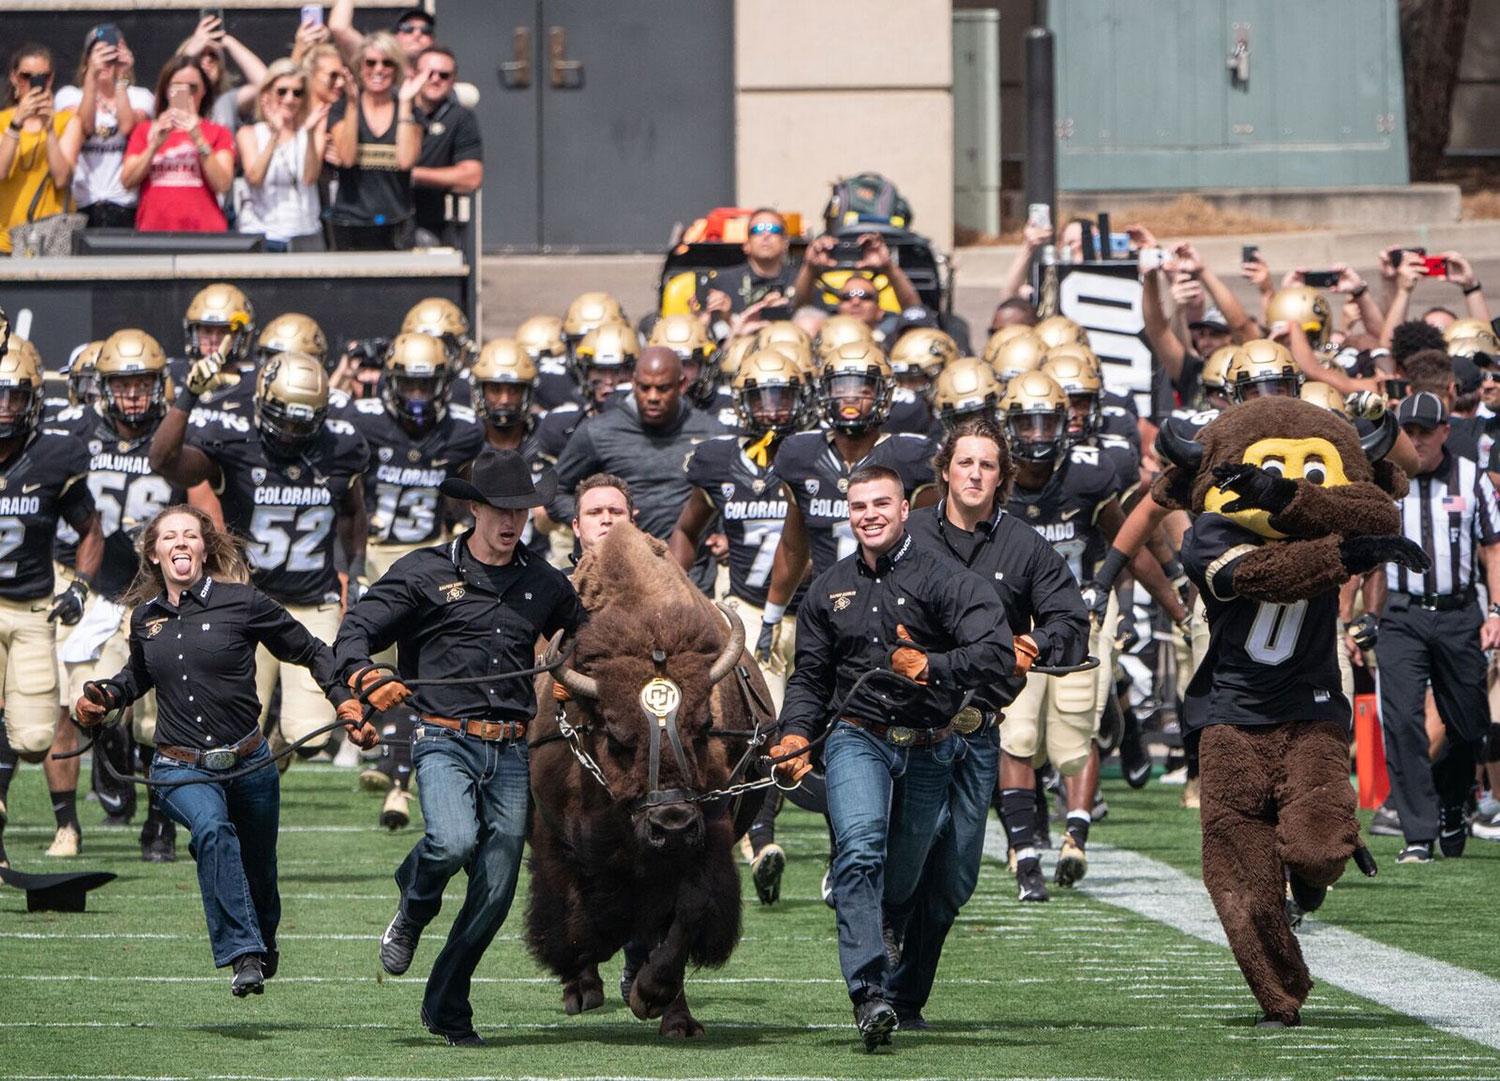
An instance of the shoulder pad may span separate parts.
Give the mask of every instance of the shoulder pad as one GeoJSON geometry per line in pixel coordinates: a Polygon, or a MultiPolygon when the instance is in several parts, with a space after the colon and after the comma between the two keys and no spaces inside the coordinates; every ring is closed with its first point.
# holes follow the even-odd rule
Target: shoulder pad
{"type": "MultiPolygon", "coordinates": [[[[359,414],[384,415],[385,410],[383,402],[378,398],[348,399],[346,395],[346,400],[352,404],[353,410],[359,414]]],[[[333,400],[330,395],[330,402],[333,400]]]]}
{"type": "Polygon", "coordinates": [[[916,394],[908,388],[900,387],[893,388],[891,399],[893,403],[909,404],[916,402],[916,394]]]}
{"type": "Polygon", "coordinates": [[[454,404],[450,404],[448,410],[449,415],[461,423],[474,423],[477,419],[474,411],[471,406],[454,404]]]}
{"type": "Polygon", "coordinates": [[[545,418],[560,414],[577,413],[581,411],[581,407],[578,403],[569,401],[559,404],[545,414],[545,418]]]}

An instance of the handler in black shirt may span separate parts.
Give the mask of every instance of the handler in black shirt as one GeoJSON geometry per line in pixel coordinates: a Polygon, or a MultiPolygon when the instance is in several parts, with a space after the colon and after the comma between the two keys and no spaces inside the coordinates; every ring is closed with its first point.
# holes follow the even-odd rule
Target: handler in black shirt
{"type": "Polygon", "coordinates": [[[233,964],[232,994],[258,994],[277,968],[276,930],[281,916],[275,855],[279,817],[279,777],[257,722],[260,710],[255,681],[255,649],[262,644],[282,661],[306,667],[338,708],[352,739],[364,745],[374,741],[374,730],[362,724],[360,708],[335,677],[333,653],[275,602],[248,583],[249,569],[235,541],[200,510],[179,504],[159,512],[144,529],[141,567],[123,602],[132,606],[128,665],[110,681],[86,684],[74,712],[84,727],[100,724],[109,708],[123,708],[154,688],[157,693],[156,752],[149,771],[153,781],[202,781],[159,790],[165,811],[189,830],[216,968],[233,964]],[[219,784],[217,775],[241,766],[263,766],[242,777],[219,784]]]}
{"type": "MultiPolygon", "coordinates": [[[[898,1016],[887,1000],[888,961],[882,933],[882,903],[898,908],[910,899],[942,817],[952,765],[963,746],[951,723],[969,689],[1010,681],[1016,662],[1005,610],[981,578],[916,545],[905,529],[909,511],[900,474],[882,466],[863,466],[848,478],[849,517],[859,550],[815,578],[798,613],[796,668],[788,683],[775,757],[807,748],[811,739],[832,723],[823,752],[829,813],[837,841],[832,873],[841,966],[867,1050],[888,1042],[898,1016]],[[828,702],[839,702],[837,714],[829,716],[828,702]]],[[[779,773],[795,782],[811,768],[804,755],[776,766],[779,773]]]]}
{"type": "Polygon", "coordinates": [[[585,617],[569,579],[518,543],[530,509],[549,501],[555,481],[549,472],[534,486],[530,468],[518,452],[485,450],[474,463],[472,482],[452,477],[441,484],[442,495],[469,502],[475,529],[447,544],[420,549],[400,559],[347,614],[335,645],[339,669],[356,687],[371,683],[370,657],[395,644],[401,678],[429,680],[496,675],[495,682],[419,687],[411,700],[419,717],[411,748],[426,832],[397,870],[398,910],[381,939],[380,960],[386,972],[399,976],[410,967],[422,930],[439,912],[445,885],[462,867],[469,875],[465,901],[432,968],[421,1009],[422,1024],[457,1046],[483,1043],[473,1028],[469,993],[472,973],[509,912],[519,872],[529,801],[526,729],[536,709],[532,678],[505,675],[533,667],[536,641],[561,629],[571,634],[585,617]]]}

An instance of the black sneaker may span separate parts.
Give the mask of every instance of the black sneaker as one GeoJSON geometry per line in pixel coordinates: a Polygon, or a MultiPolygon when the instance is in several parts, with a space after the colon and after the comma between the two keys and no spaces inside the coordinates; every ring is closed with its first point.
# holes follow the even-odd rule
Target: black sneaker
{"type": "Polygon", "coordinates": [[[638,971],[627,961],[622,969],[619,984],[619,989],[622,1001],[627,1005],[629,1004],[631,990],[638,971]]]}
{"type": "Polygon", "coordinates": [[[862,1038],[865,1050],[870,1053],[883,1046],[891,1044],[891,1032],[898,1028],[899,1020],[896,1010],[881,997],[870,996],[854,1007],[855,1021],[862,1038]]]}
{"type": "Polygon", "coordinates": [[[898,1006],[896,1010],[898,1021],[898,1031],[929,1031],[932,1027],[919,1010],[912,1010],[898,1006]]]}
{"type": "Polygon", "coordinates": [[[1372,835],[1403,837],[1399,813],[1388,803],[1388,802],[1383,804],[1374,812],[1368,832],[1372,835]]]}
{"type": "Polygon", "coordinates": [[[264,989],[264,975],[261,954],[243,954],[232,962],[233,972],[231,982],[231,992],[234,997],[243,997],[252,994],[260,995],[264,989]]]}
{"type": "Polygon", "coordinates": [[[410,968],[420,937],[421,929],[406,919],[399,908],[380,940],[379,957],[382,968],[390,975],[398,976],[403,974],[410,968]]]}
{"type": "Polygon", "coordinates": [[[767,844],[753,859],[751,865],[752,881],[760,903],[764,905],[774,904],[779,898],[781,880],[786,861],[784,850],[773,842],[767,844]]]}
{"type": "Polygon", "coordinates": [[[1439,849],[1445,858],[1459,858],[1463,855],[1469,831],[1464,805],[1460,805],[1440,808],[1440,828],[1438,840],[1439,849]]]}
{"type": "Polygon", "coordinates": [[[1401,849],[1396,858],[1397,864],[1426,864],[1432,862],[1431,842],[1419,842],[1417,843],[1410,843],[1401,849]]]}
{"type": "Polygon", "coordinates": [[[1132,715],[1126,722],[1118,750],[1123,778],[1132,789],[1139,789],[1149,781],[1152,771],[1153,763],[1143,744],[1138,722],[1132,715]]]}
{"type": "Polygon", "coordinates": [[[1050,895],[1045,884],[1045,878],[1038,859],[1029,858],[1018,863],[1016,874],[1018,890],[1018,901],[1025,903],[1050,901],[1050,895]]]}
{"type": "Polygon", "coordinates": [[[486,1046],[486,1041],[475,1031],[471,1028],[461,1032],[444,1030],[432,1025],[424,1008],[419,1013],[420,1020],[430,1033],[443,1037],[448,1046],[469,1047],[486,1046]]]}

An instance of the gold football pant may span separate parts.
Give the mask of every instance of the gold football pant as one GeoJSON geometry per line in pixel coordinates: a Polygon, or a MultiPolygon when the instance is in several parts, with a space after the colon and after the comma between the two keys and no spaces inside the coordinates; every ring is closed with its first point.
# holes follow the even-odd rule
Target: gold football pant
{"type": "MultiPolygon", "coordinates": [[[[762,663],[760,667],[772,697],[774,707],[779,714],[783,703],[787,679],[792,668],[795,655],[796,621],[792,615],[785,615],[780,622],[779,638],[770,663],[762,663]]],[[[747,649],[753,654],[763,621],[763,608],[755,606],[740,597],[729,597],[737,609],[745,628],[747,649]]]]}
{"type": "MultiPolygon", "coordinates": [[[[261,645],[256,654],[256,685],[261,704],[261,719],[263,728],[278,679],[281,687],[280,730],[283,737],[289,743],[334,720],[334,709],[305,667],[283,664],[261,645]]],[[[336,602],[317,605],[284,605],[287,612],[311,634],[326,643],[331,643],[337,634],[340,618],[340,607],[336,602]]]]}
{"type": "Polygon", "coordinates": [[[7,739],[15,752],[27,761],[41,761],[52,745],[60,716],[55,626],[46,619],[52,604],[50,596],[31,601],[0,600],[0,671],[3,675],[4,722],[7,739]]]}

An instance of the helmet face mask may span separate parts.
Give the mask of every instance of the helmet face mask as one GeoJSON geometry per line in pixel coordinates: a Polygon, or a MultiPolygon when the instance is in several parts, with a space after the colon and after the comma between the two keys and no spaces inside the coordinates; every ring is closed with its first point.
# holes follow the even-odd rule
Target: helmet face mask
{"type": "Polygon", "coordinates": [[[509,428],[523,422],[529,414],[532,402],[533,388],[538,375],[536,363],[518,340],[497,339],[485,344],[471,371],[471,402],[475,412],[496,429],[509,428]]]}
{"type": "Polygon", "coordinates": [[[255,312],[246,295],[235,286],[225,283],[215,283],[199,291],[190,303],[184,318],[185,351],[188,359],[199,359],[217,353],[229,365],[240,366],[249,360],[251,347],[256,333],[255,312]]]}
{"type": "Polygon", "coordinates": [[[72,407],[90,407],[98,400],[100,389],[96,366],[97,361],[104,344],[104,340],[96,340],[88,343],[76,352],[63,372],[67,380],[69,402],[72,407]]]}
{"type": "Polygon", "coordinates": [[[164,414],[166,405],[165,378],[163,374],[142,372],[108,376],[101,379],[101,398],[110,417],[118,422],[137,428],[145,426],[159,419],[164,414]]]}
{"type": "Polygon", "coordinates": [[[778,349],[767,348],[753,352],[746,356],[733,381],[734,400],[741,425],[750,435],[761,436],[769,431],[782,436],[799,429],[807,411],[807,400],[800,371],[794,361],[778,349]]]}
{"type": "Polygon", "coordinates": [[[385,364],[380,386],[381,398],[390,415],[410,429],[420,432],[429,430],[446,418],[451,370],[449,356],[444,344],[432,336],[418,332],[400,334],[392,343],[385,364]]]}
{"type": "Polygon", "coordinates": [[[1255,339],[1242,344],[1231,359],[1226,375],[1228,393],[1233,402],[1243,402],[1253,398],[1274,396],[1297,397],[1302,381],[1300,371],[1287,348],[1269,339],[1255,339]]]}
{"type": "Polygon", "coordinates": [[[579,385],[588,391],[594,405],[601,405],[615,389],[629,382],[640,350],[638,335],[632,326],[622,322],[607,322],[589,331],[575,349],[579,385]]]}
{"type": "Polygon", "coordinates": [[[1043,372],[1030,372],[1010,382],[1001,403],[1001,416],[1012,456],[1019,461],[1038,463],[1055,462],[1069,442],[1069,406],[1067,396],[1057,382],[1043,372]]]}
{"type": "Polygon", "coordinates": [[[0,440],[7,440],[25,436],[34,425],[40,399],[35,390],[28,384],[0,377],[0,440]]]}

